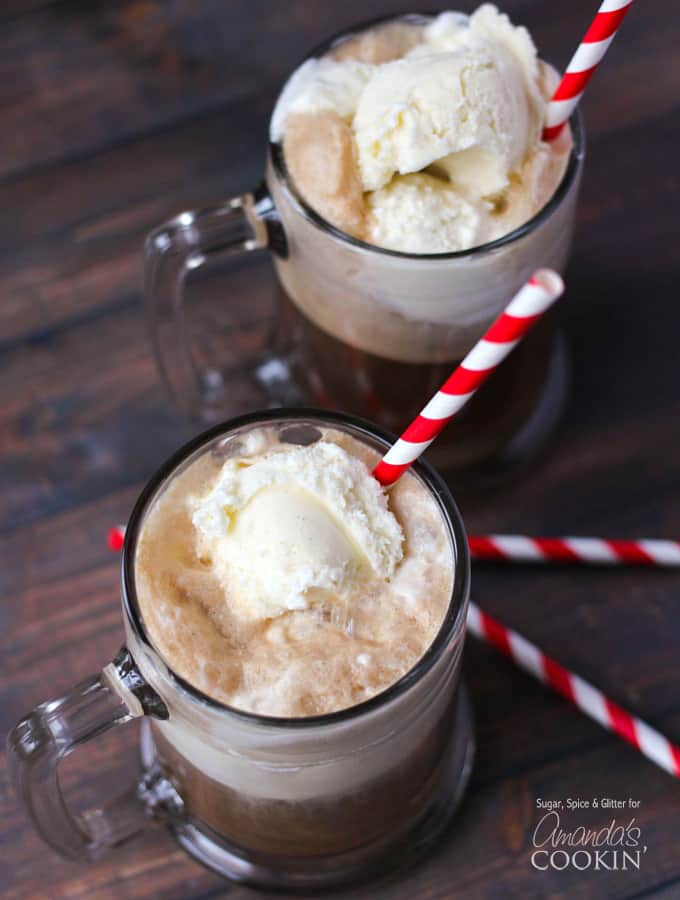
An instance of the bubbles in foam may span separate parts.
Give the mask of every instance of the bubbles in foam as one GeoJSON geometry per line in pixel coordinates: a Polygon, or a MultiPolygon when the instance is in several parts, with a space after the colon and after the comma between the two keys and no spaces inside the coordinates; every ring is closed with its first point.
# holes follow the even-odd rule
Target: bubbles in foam
{"type": "Polygon", "coordinates": [[[253,456],[265,450],[267,442],[260,429],[254,429],[244,434],[238,434],[226,437],[220,440],[213,445],[210,451],[211,456],[218,461],[224,461],[231,458],[253,456]]]}
{"type": "Polygon", "coordinates": [[[236,437],[227,438],[215,444],[211,451],[211,455],[216,459],[221,460],[225,460],[242,454],[244,449],[243,442],[236,437]]]}
{"type": "Polygon", "coordinates": [[[315,426],[308,424],[298,424],[300,425],[289,426],[285,428],[280,432],[279,439],[281,443],[285,443],[303,446],[308,446],[320,440],[323,436],[321,431],[315,426]]]}

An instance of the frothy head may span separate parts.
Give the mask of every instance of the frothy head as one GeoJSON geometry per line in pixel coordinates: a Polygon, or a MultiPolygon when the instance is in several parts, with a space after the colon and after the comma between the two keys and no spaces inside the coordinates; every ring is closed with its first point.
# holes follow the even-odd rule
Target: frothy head
{"type": "Polygon", "coordinates": [[[243,710],[281,717],[316,715],[350,707],[377,694],[405,675],[427,650],[441,627],[453,593],[454,561],[449,526],[437,499],[416,474],[408,472],[387,494],[370,473],[382,454],[369,442],[333,427],[295,429],[288,424],[251,426],[209,445],[166,483],[147,509],[135,549],[135,586],[140,612],[151,642],[173,670],[209,696],[243,710]]]}

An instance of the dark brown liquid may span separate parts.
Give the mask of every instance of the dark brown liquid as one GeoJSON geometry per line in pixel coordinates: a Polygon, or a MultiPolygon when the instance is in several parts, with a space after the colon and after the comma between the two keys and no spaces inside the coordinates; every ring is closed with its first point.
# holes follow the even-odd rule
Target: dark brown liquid
{"type": "Polygon", "coordinates": [[[434,727],[426,734],[410,756],[390,769],[388,750],[384,751],[388,762],[384,772],[352,793],[327,794],[324,798],[298,801],[253,797],[211,779],[189,762],[153,728],[154,739],[161,767],[177,788],[192,819],[207,826],[230,843],[245,849],[270,855],[308,857],[338,854],[379,841],[391,840],[410,830],[426,811],[441,786],[443,771],[450,759],[456,735],[454,720],[458,698],[457,691],[451,702],[434,727]]]}
{"type": "MultiPolygon", "coordinates": [[[[331,336],[302,315],[282,291],[283,330],[292,352],[291,360],[294,380],[315,406],[340,410],[372,420],[398,434],[408,425],[453,371],[459,359],[433,364],[419,364],[396,361],[357,349],[331,336]]],[[[555,336],[554,320],[547,315],[498,368],[446,430],[428,453],[432,461],[441,468],[458,471],[492,471],[510,444],[524,429],[544,396],[555,336]]],[[[558,416],[548,400],[544,426],[533,427],[533,444],[540,444],[558,416]]]]}

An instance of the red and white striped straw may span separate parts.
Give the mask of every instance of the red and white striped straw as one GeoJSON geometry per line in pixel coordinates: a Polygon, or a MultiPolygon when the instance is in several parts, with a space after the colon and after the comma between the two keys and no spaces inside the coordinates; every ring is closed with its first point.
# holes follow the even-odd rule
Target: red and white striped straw
{"type": "Polygon", "coordinates": [[[504,311],[467,355],[440,389],[403,433],[378,464],[373,473],[377,480],[385,486],[393,484],[427,448],[454,416],[462,409],[477,390],[562,293],[564,286],[560,276],[551,270],[541,269],[534,273],[530,280],[513,298],[504,311]]]}
{"type": "MultiPolygon", "coordinates": [[[[657,731],[643,721],[631,715],[590,683],[566,669],[516,632],[507,628],[483,611],[475,603],[469,603],[467,626],[471,634],[484,641],[508,657],[518,666],[565,697],[587,715],[606,728],[615,732],[655,763],[676,777],[680,777],[680,749],[657,731]]],[[[126,526],[120,525],[108,530],[108,546],[117,552],[123,548],[126,526]]]]}
{"type": "MultiPolygon", "coordinates": [[[[653,567],[680,567],[680,541],[653,539],[627,540],[586,537],[534,537],[510,534],[493,534],[489,535],[472,535],[468,537],[472,560],[482,561],[591,564],[596,565],[637,565],[653,567]]],[[[120,525],[110,529],[107,538],[109,549],[120,552],[124,544],[125,527],[120,525]]]]}
{"type": "Polygon", "coordinates": [[[596,15],[571,60],[546,110],[546,120],[542,136],[544,141],[552,141],[559,135],[581,98],[589,81],[613,40],[622,21],[634,0],[603,0],[596,15]]]}
{"type": "Polygon", "coordinates": [[[680,748],[646,723],[625,710],[592,685],[548,656],[535,645],[470,603],[467,622],[470,633],[483,640],[508,657],[519,667],[563,696],[589,717],[607,729],[616,733],[652,761],[675,777],[680,777],[680,748]]]}
{"type": "Polygon", "coordinates": [[[666,567],[680,567],[680,541],[649,539],[631,540],[609,539],[590,537],[535,537],[513,534],[492,534],[486,535],[468,536],[472,559],[480,560],[547,563],[547,562],[604,565],[636,565],[666,567]]]}

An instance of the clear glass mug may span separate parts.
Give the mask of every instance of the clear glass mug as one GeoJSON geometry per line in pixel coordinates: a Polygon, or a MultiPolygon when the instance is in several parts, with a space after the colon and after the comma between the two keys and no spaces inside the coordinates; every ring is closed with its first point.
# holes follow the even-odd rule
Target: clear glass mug
{"type": "MultiPolygon", "coordinates": [[[[265,182],[258,190],[230,199],[213,208],[185,212],[151,232],[145,251],[147,315],[157,360],[165,382],[178,406],[191,417],[210,422],[255,407],[299,404],[338,409],[369,418],[394,431],[402,431],[536,267],[547,266],[563,272],[569,252],[584,154],[584,136],[578,112],[571,119],[573,147],[563,179],[550,201],[529,222],[496,241],[468,251],[420,256],[381,249],[358,240],[329,225],[303,201],[288,175],[280,145],[269,145],[265,182]],[[191,326],[191,308],[185,304],[186,275],[207,263],[265,248],[270,250],[280,285],[281,308],[274,339],[244,360],[228,341],[208,360],[191,326]]],[[[527,456],[545,441],[558,421],[566,394],[567,360],[563,344],[555,336],[554,320],[549,315],[500,368],[457,419],[455,428],[432,448],[430,458],[439,466],[462,473],[494,475],[527,456]]],[[[376,21],[330,39],[309,55],[318,57],[376,21]]],[[[430,17],[414,15],[399,17],[422,23],[430,17]]],[[[246,304],[243,294],[233,301],[246,304]]]]}
{"type": "Polygon", "coordinates": [[[184,447],[163,466],[145,488],[129,519],[122,559],[121,584],[126,643],[113,661],[62,698],[42,703],[15,726],[7,741],[11,772],[21,801],[43,839],[62,855],[81,861],[93,860],[156,821],[168,825],[181,845],[194,857],[224,876],[266,887],[323,887],[406,862],[428,847],[449,821],[468,781],[474,752],[470,714],[460,677],[470,577],[467,541],[461,517],[444,482],[428,464],[419,462],[412,469],[437,502],[449,535],[455,570],[453,590],[445,619],[432,645],[411,671],[376,697],[343,711],[307,718],[275,718],[238,711],[212,699],[175,674],[151,644],[138,610],[134,573],[135,546],[148,509],[170,480],[199,455],[211,451],[225,439],[264,422],[281,424],[282,440],[290,441],[290,426],[323,424],[343,430],[382,452],[391,438],[366,422],[338,414],[296,410],[255,413],[213,428],[184,447]],[[144,716],[141,745],[143,774],[122,796],[76,817],[69,811],[59,787],[59,762],[76,748],[110,728],[144,716]]]}

